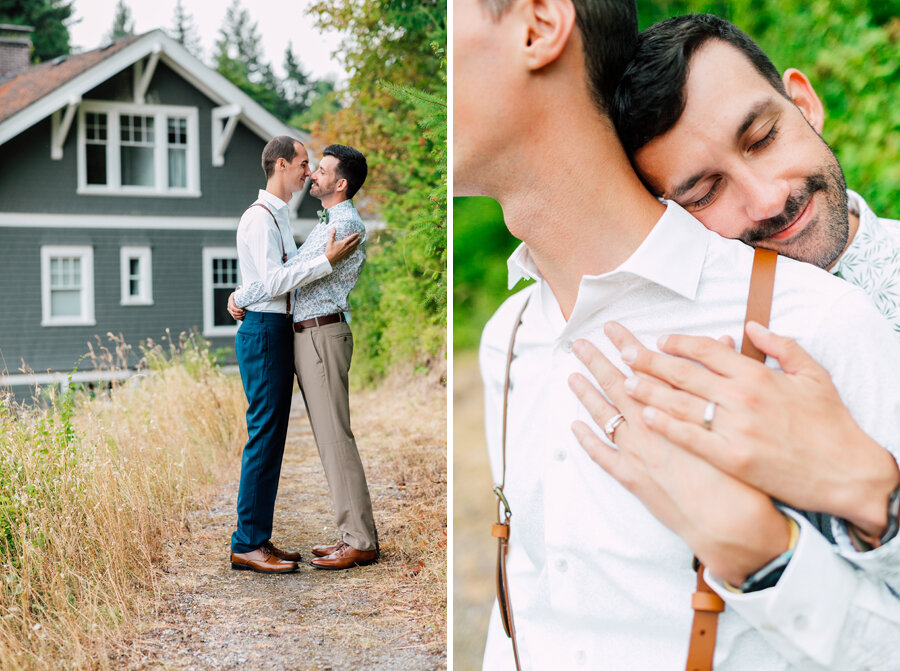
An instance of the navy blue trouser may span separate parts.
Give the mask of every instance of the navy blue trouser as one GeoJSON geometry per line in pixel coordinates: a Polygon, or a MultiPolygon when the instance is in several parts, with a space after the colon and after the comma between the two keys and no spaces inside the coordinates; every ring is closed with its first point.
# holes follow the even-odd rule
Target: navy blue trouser
{"type": "Polygon", "coordinates": [[[237,506],[238,524],[232,536],[232,551],[236,553],[251,552],[271,538],[273,515],[288,425],[293,383],[293,332],[291,316],[282,314],[248,311],[236,335],[235,350],[244,389],[249,405],[246,416],[248,437],[243,453],[237,506]]]}

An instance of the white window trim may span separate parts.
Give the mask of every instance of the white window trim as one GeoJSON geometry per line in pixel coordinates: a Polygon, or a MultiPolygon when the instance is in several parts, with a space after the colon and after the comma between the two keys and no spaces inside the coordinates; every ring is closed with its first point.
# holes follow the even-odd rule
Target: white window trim
{"type": "Polygon", "coordinates": [[[84,325],[92,326],[96,325],[94,307],[93,248],[89,246],[41,246],[41,253],[42,327],[84,325]],[[76,256],[81,259],[82,290],[81,295],[81,315],[76,317],[52,317],[51,312],[50,267],[50,259],[54,257],[71,257],[76,256]]]}
{"type": "Polygon", "coordinates": [[[200,197],[199,116],[197,107],[157,105],[141,105],[133,103],[86,100],[82,102],[78,109],[77,154],[77,193],[82,195],[200,197]],[[121,156],[119,114],[153,116],[157,137],[155,144],[155,186],[121,186],[120,156],[121,156]],[[107,185],[99,185],[87,183],[85,113],[107,113],[107,185]],[[187,119],[187,188],[168,187],[168,162],[167,117],[178,117],[187,119]]]}
{"type": "MultiPolygon", "coordinates": [[[[212,295],[213,297],[212,259],[217,258],[231,258],[238,259],[237,247],[203,247],[203,337],[232,336],[236,334],[239,325],[236,321],[234,326],[214,326],[212,295]]],[[[241,281],[240,269],[238,265],[238,280],[241,281]]]]}
{"type": "Polygon", "coordinates": [[[140,305],[144,306],[153,305],[152,284],[152,255],[150,246],[123,246],[120,250],[121,305],[140,305]],[[130,290],[129,260],[134,258],[139,259],[139,268],[140,274],[138,279],[140,292],[140,296],[130,296],[130,290]]]}

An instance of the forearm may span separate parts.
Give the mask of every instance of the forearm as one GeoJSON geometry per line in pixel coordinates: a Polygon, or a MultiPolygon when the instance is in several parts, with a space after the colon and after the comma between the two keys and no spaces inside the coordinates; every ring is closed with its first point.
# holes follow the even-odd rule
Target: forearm
{"type": "Polygon", "coordinates": [[[256,281],[245,287],[239,287],[234,294],[234,301],[237,306],[241,308],[245,308],[256,303],[270,301],[274,298],[267,293],[262,282],[256,281]]]}

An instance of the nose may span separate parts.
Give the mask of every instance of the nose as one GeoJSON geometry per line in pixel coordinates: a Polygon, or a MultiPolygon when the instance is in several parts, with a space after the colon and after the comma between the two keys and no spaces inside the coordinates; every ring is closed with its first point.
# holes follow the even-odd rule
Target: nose
{"type": "Polygon", "coordinates": [[[782,178],[774,176],[764,171],[748,170],[742,177],[746,212],[752,221],[761,221],[778,216],[784,209],[791,192],[791,187],[788,181],[782,178]]]}

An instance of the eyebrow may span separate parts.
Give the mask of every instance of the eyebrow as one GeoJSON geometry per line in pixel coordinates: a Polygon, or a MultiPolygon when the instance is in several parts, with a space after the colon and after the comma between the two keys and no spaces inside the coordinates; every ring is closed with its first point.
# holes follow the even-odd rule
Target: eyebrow
{"type": "MultiPolygon", "coordinates": [[[[775,104],[774,97],[768,97],[753,105],[745,116],[738,128],[735,134],[735,140],[739,142],[741,138],[755,121],[766,111],[775,104]]],[[[691,190],[697,183],[701,179],[707,174],[708,170],[702,170],[691,176],[682,182],[671,191],[668,197],[674,200],[691,190]]]]}

